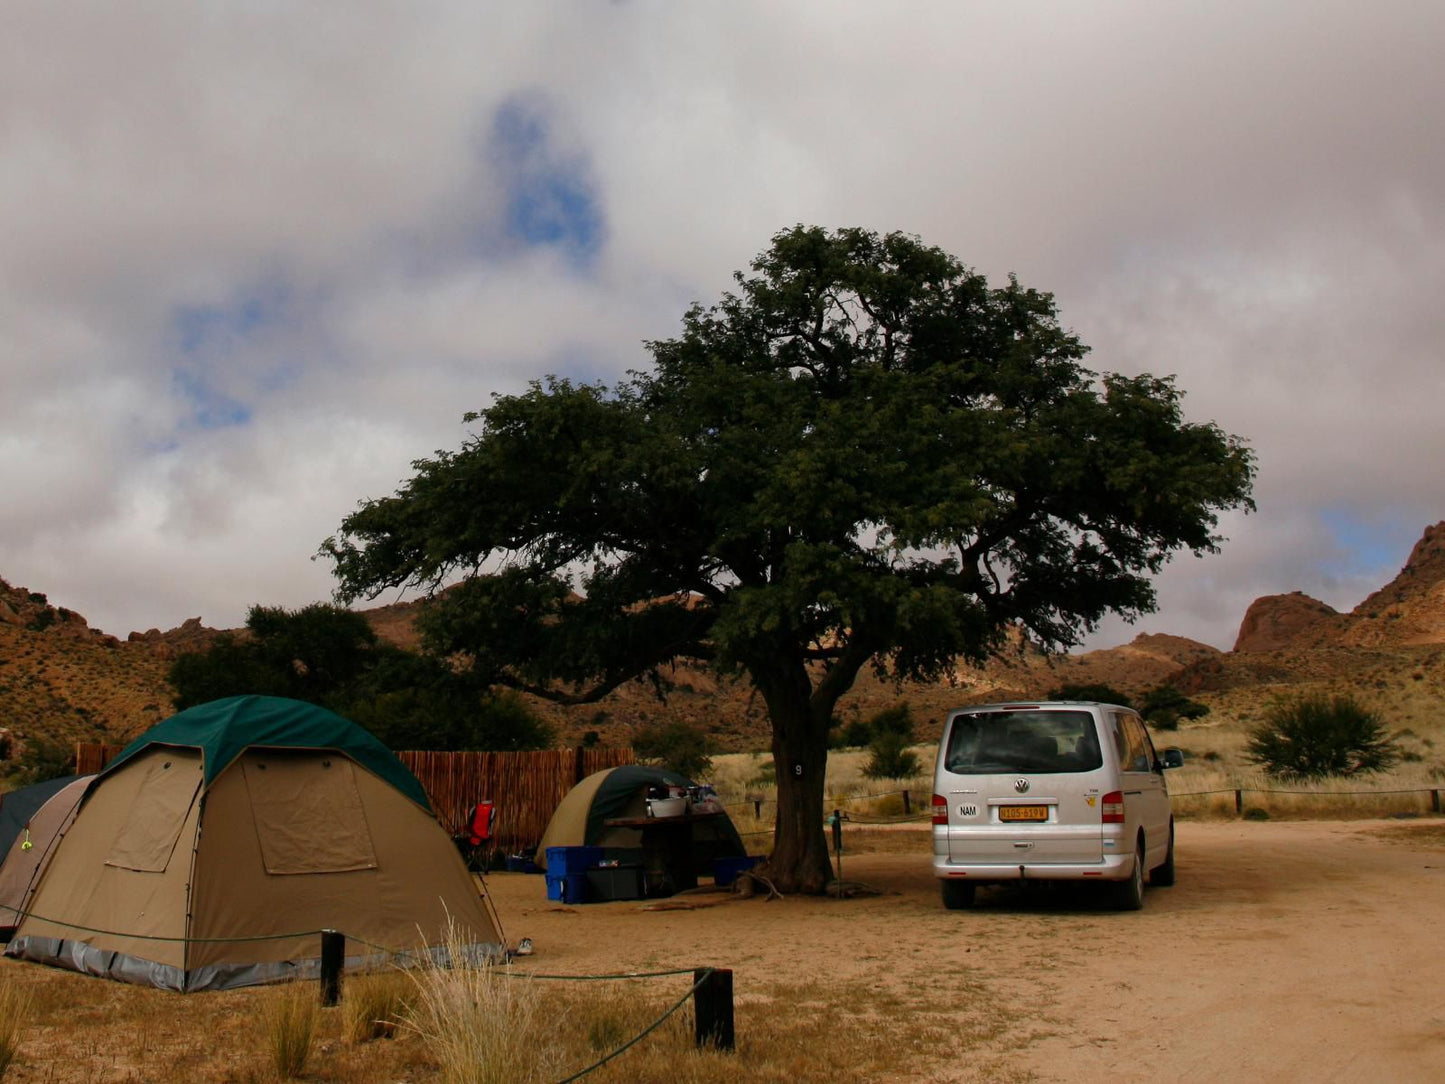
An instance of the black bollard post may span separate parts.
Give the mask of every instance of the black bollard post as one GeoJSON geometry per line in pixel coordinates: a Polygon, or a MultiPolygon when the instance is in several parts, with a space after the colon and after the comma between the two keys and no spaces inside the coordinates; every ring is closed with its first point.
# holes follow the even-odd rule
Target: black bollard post
{"type": "Polygon", "coordinates": [[[340,1000],[341,978],[344,964],[345,950],[345,935],[337,931],[328,929],[321,932],[320,985],[321,1005],[328,1007],[336,1006],[340,1000]]]}
{"type": "Polygon", "coordinates": [[[699,1048],[710,1046],[718,1050],[732,1051],[735,1047],[733,992],[733,972],[729,969],[699,969],[694,971],[694,980],[697,987],[694,994],[695,1012],[695,1045],[699,1048]]]}

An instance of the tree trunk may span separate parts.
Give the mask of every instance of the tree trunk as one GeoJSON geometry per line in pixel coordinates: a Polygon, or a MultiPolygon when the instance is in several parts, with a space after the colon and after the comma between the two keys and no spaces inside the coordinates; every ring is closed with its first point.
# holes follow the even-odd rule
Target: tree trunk
{"type": "Polygon", "coordinates": [[[777,804],[773,850],[766,864],[766,874],[781,892],[821,894],[833,878],[823,819],[827,749],[826,732],[815,736],[810,718],[798,720],[774,720],[772,749],[776,768],[777,804]]]}
{"type": "Polygon", "coordinates": [[[782,892],[821,894],[833,878],[823,821],[828,727],[832,710],[821,711],[811,701],[813,691],[805,665],[800,662],[771,661],[751,668],[754,680],[768,705],[773,734],[772,743],[777,785],[777,805],[773,851],[760,871],[782,892]]]}

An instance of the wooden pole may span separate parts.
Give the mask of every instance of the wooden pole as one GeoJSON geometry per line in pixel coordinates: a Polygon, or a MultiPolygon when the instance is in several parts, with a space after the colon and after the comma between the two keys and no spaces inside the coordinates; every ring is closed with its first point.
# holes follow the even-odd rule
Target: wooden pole
{"type": "Polygon", "coordinates": [[[710,1045],[713,1049],[730,1051],[735,1048],[733,989],[733,972],[729,969],[699,969],[694,971],[694,982],[698,985],[694,994],[695,1012],[695,1044],[699,1049],[710,1045]]]}
{"type": "Polygon", "coordinates": [[[336,1006],[340,1000],[341,982],[345,953],[345,936],[337,931],[328,929],[321,932],[320,987],[321,1004],[327,1007],[336,1006]]]}
{"type": "Polygon", "coordinates": [[[1437,814],[1441,812],[1441,806],[1440,793],[1439,789],[1431,789],[1432,811],[1437,814]]]}
{"type": "Polygon", "coordinates": [[[1243,807],[1242,789],[1235,789],[1235,807],[1237,815],[1242,815],[1243,807]]]}
{"type": "Polygon", "coordinates": [[[911,816],[911,805],[910,794],[908,790],[904,789],[902,793],[904,814],[906,816],[911,816]]]}

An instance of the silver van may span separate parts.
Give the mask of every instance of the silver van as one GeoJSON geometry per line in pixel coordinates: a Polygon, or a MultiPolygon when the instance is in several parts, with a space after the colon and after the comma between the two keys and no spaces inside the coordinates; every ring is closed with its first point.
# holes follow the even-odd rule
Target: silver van
{"type": "Polygon", "coordinates": [[[1128,707],[1092,702],[1044,702],[984,705],[953,710],[947,718],[939,748],[932,798],[934,868],[947,909],[969,907],[979,884],[1027,879],[1104,881],[1116,907],[1133,910],[1142,907],[1146,872],[1151,886],[1174,884],[1174,828],[1164,770],[1182,764],[1182,752],[1168,748],[1161,759],[1140,716],[1128,707]]]}

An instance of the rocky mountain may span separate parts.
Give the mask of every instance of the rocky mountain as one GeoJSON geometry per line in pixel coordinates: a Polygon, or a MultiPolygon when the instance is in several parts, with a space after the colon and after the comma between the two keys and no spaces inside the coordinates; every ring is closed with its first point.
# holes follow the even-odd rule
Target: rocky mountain
{"type": "MultiPolygon", "coordinates": [[[[1183,637],[1144,633],[1122,646],[1070,656],[1048,656],[1017,640],[1008,655],[981,668],[962,667],[947,682],[899,687],[865,672],[840,709],[845,719],[864,717],[904,699],[925,730],[958,704],[1007,699],[1037,699],[1066,684],[1105,684],[1134,696],[1162,683],[1210,701],[1226,703],[1246,691],[1265,692],[1310,685],[1408,691],[1414,701],[1445,702],[1445,522],[1428,528],[1397,576],[1346,614],[1299,592],[1260,597],[1245,612],[1234,647],[1228,653],[1183,637]]],[[[193,618],[174,630],[135,632],[123,641],[90,627],[82,615],[50,603],[44,594],[0,581],[0,729],[0,753],[37,741],[126,740],[171,712],[166,670],[178,653],[202,649],[219,633],[193,618]]],[[[596,705],[566,708],[538,702],[537,709],[556,723],[562,740],[571,744],[593,729],[607,742],[625,743],[637,725],[666,716],[705,726],[721,750],[766,749],[768,736],[765,708],[747,684],[706,670],[678,667],[662,675],[662,684],[635,680],[596,705]]],[[[424,602],[401,602],[364,611],[381,637],[404,648],[416,648],[415,615],[424,602]]]]}

